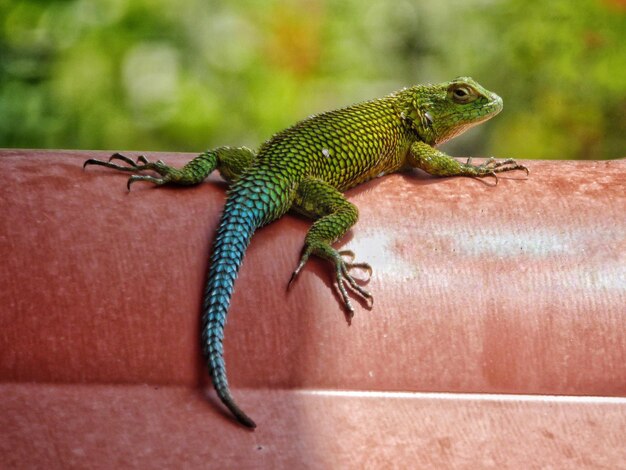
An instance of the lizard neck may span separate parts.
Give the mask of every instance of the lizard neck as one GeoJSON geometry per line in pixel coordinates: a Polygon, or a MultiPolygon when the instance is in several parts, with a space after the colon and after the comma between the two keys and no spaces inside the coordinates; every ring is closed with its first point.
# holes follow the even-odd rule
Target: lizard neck
{"type": "Polygon", "coordinates": [[[403,123],[414,135],[416,139],[424,142],[430,145],[436,145],[436,136],[433,127],[433,115],[428,111],[430,104],[427,93],[424,93],[422,89],[426,89],[427,87],[420,85],[402,89],[394,94],[396,103],[395,107],[398,114],[403,123]]]}

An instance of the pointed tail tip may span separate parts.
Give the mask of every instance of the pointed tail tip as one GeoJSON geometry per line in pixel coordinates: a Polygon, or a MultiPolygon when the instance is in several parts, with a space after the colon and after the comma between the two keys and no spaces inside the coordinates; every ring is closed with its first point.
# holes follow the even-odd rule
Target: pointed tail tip
{"type": "Polygon", "coordinates": [[[232,397],[228,391],[224,394],[220,394],[218,390],[219,397],[222,401],[231,412],[238,422],[243,425],[251,429],[256,428],[256,423],[242,411],[234,401],[232,397]]]}
{"type": "Polygon", "coordinates": [[[243,425],[251,429],[255,429],[257,425],[254,421],[242,412],[241,413],[241,414],[236,415],[237,420],[243,425]]]}
{"type": "Polygon", "coordinates": [[[233,402],[229,403],[226,403],[227,406],[239,423],[251,429],[256,429],[256,423],[249,417],[233,402]]]}

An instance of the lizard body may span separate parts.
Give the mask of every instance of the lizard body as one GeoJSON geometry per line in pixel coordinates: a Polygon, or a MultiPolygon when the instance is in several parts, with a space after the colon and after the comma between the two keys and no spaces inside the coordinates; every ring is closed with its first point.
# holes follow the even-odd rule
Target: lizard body
{"type": "Polygon", "coordinates": [[[316,219],[306,236],[301,259],[290,280],[290,285],[312,254],[332,262],[337,285],[350,320],[354,312],[346,286],[371,306],[373,297],[354,280],[349,271],[353,268],[372,269],[365,263],[353,263],[351,252],[334,250],[333,246],[358,220],[358,209],[344,197],[342,192],[367,180],[407,168],[420,168],[436,176],[496,176],[496,173],[526,168],[512,160],[497,161],[490,159],[481,165],[462,163],[438,150],[435,146],[496,115],[502,108],[502,99],[469,78],[463,77],[436,85],[418,85],[395,92],[383,98],[312,116],[278,133],[263,144],[256,153],[246,148],[223,147],[203,153],[178,170],[159,161],[150,163],[143,155],[135,161],[116,153],[107,161],[90,159],[84,162],[136,173],[146,170],[157,171],[159,177],[134,173],[129,179],[128,186],[135,181],[150,181],[158,185],[169,183],[183,185],[198,184],[215,169],[231,184],[214,243],[202,306],[202,344],[216,391],[221,400],[241,423],[249,427],[257,426],[236,404],[229,391],[223,352],[224,327],[235,280],[246,249],[255,230],[292,210],[316,219]],[[120,159],[125,165],[112,162],[120,159]]]}

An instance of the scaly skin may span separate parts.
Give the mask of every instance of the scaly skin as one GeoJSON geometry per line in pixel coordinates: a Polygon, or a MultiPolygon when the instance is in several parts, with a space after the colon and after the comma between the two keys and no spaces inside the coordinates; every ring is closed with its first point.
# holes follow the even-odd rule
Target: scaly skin
{"type": "Polygon", "coordinates": [[[311,254],[332,262],[337,284],[350,320],[354,313],[347,287],[371,306],[373,299],[370,293],[357,284],[349,272],[351,268],[372,269],[365,263],[352,263],[354,256],[350,251],[339,252],[331,246],[357,222],[359,210],[342,195],[343,191],[376,177],[413,167],[438,176],[494,176],[498,173],[526,168],[510,159],[499,162],[491,159],[481,165],[460,162],[433,147],[498,114],[503,106],[500,97],[482,87],[470,78],[460,78],[437,85],[417,85],[375,100],[310,117],[277,134],[263,144],[256,154],[249,149],[224,147],[203,153],[178,170],[159,161],[153,163],[140,156],[136,162],[116,153],[107,161],[87,160],[84,165],[95,164],[133,173],[154,170],[160,177],[135,174],[128,179],[128,188],[135,181],[149,181],[158,184],[192,185],[202,181],[216,168],[231,185],[214,244],[203,301],[202,332],[203,349],[218,396],[240,423],[252,428],[257,426],[235,403],[229,391],[222,346],[226,318],[235,280],[246,249],[255,230],[292,210],[316,219],[306,236],[302,256],[289,284],[295,279],[311,254]],[[112,160],[121,160],[125,165],[116,164],[112,160]]]}

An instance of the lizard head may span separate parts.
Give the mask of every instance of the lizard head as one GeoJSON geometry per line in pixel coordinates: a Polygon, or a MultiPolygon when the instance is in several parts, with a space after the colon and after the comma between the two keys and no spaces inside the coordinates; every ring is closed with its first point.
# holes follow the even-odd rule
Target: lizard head
{"type": "Polygon", "coordinates": [[[435,145],[443,143],[464,132],[470,128],[487,120],[499,113],[503,107],[502,99],[494,93],[487,90],[471,78],[467,77],[460,77],[451,81],[435,85],[419,85],[406,90],[409,99],[404,102],[402,117],[411,121],[412,126],[418,134],[421,140],[430,145],[435,145]]]}

